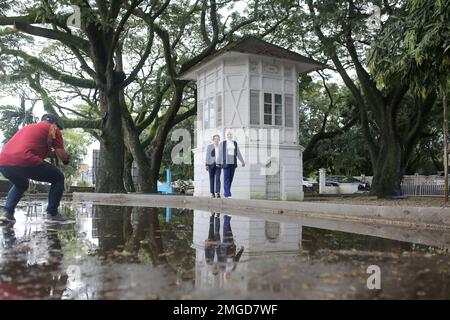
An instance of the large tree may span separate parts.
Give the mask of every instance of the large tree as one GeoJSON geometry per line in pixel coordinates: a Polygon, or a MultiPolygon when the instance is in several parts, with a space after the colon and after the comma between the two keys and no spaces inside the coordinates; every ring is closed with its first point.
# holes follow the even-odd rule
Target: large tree
{"type": "MultiPolygon", "coordinates": [[[[327,62],[340,76],[352,95],[357,108],[359,117],[358,122],[364,137],[366,147],[370,156],[373,172],[372,192],[381,197],[401,194],[400,183],[410,156],[422,133],[422,129],[432,111],[436,97],[436,90],[425,85],[420,92],[412,87],[409,74],[399,74],[396,79],[386,79],[381,85],[376,74],[370,70],[367,55],[369,51],[380,39],[382,32],[395,21],[406,16],[405,2],[401,1],[395,4],[390,1],[372,1],[380,8],[382,20],[378,21],[380,29],[374,29],[368,22],[370,14],[367,10],[365,1],[349,0],[335,1],[327,0],[319,1],[307,0],[300,3],[298,13],[283,31],[290,31],[288,40],[297,42],[298,47],[307,49],[311,53],[327,62]],[[412,105],[404,102],[407,95],[412,96],[414,101],[412,105]]],[[[396,48],[397,55],[392,54],[384,57],[394,62],[402,48],[400,37],[405,31],[400,29],[393,33],[389,41],[385,41],[384,48],[396,48]]]]}
{"type": "MultiPolygon", "coordinates": [[[[133,82],[137,74],[144,64],[150,53],[153,42],[153,31],[150,27],[139,32],[147,34],[142,57],[130,70],[128,75],[117,68],[116,52],[124,38],[128,35],[128,24],[133,11],[141,5],[147,14],[147,20],[152,21],[156,20],[169,3],[152,2],[143,4],[141,0],[127,1],[102,1],[75,0],[71,1],[43,1],[31,7],[27,7],[25,1],[17,1],[11,4],[9,8],[4,9],[0,18],[0,26],[13,26],[13,30],[7,28],[2,29],[3,38],[0,38],[1,54],[16,58],[24,61],[29,65],[50,77],[65,84],[78,88],[93,89],[98,92],[98,103],[101,115],[100,131],[99,138],[101,147],[100,158],[100,168],[96,188],[99,192],[124,192],[123,179],[123,166],[124,144],[122,129],[122,106],[120,100],[120,94],[126,86],[133,82]],[[78,69],[76,73],[70,73],[65,71],[64,59],[59,65],[54,65],[32,54],[29,49],[8,39],[13,31],[59,42],[78,62],[78,69]],[[81,12],[80,29],[69,28],[66,24],[67,19],[70,15],[68,4],[79,6],[81,12]]],[[[35,44],[34,49],[40,48],[35,44]]]]}

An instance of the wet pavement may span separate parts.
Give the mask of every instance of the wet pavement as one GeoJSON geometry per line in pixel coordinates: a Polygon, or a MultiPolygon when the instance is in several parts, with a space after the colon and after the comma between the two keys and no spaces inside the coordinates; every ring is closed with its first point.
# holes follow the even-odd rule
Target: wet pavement
{"type": "Polygon", "coordinates": [[[269,221],[243,215],[232,215],[198,210],[111,206],[73,205],[69,202],[63,204],[61,212],[77,222],[64,225],[47,225],[44,221],[45,202],[27,202],[15,212],[17,221],[13,226],[0,226],[0,299],[417,299],[450,299],[450,231],[436,230],[424,230],[346,222],[306,219],[300,219],[295,223],[274,219],[269,221]],[[380,269],[380,289],[368,289],[378,286],[369,270],[380,269]]]}

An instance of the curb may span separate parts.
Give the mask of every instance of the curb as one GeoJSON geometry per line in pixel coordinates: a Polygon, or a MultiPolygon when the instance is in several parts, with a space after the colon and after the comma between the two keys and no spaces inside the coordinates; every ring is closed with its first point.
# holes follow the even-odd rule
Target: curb
{"type": "Polygon", "coordinates": [[[208,211],[228,212],[238,214],[242,212],[249,214],[273,214],[292,217],[305,217],[354,221],[406,226],[450,229],[450,208],[438,207],[385,206],[342,204],[335,204],[315,202],[277,201],[266,200],[210,198],[202,197],[149,194],[117,194],[74,192],[73,197],[73,202],[90,202],[94,204],[103,205],[142,206],[198,209],[208,211]]]}

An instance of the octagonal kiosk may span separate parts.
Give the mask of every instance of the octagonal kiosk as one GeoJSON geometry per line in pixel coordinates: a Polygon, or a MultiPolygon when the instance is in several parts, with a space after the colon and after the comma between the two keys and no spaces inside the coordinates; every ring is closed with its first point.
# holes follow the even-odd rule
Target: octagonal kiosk
{"type": "MultiPolygon", "coordinates": [[[[297,81],[298,75],[325,68],[323,64],[290,51],[253,37],[243,37],[204,59],[180,75],[180,79],[197,81],[197,116],[194,152],[194,196],[209,196],[209,175],[205,168],[206,146],[211,143],[214,134],[219,134],[221,139],[225,139],[225,134],[228,129],[232,130],[234,139],[238,144],[245,161],[245,168],[238,162],[231,190],[234,198],[251,199],[268,199],[299,200],[303,199],[302,181],[303,177],[302,154],[303,148],[299,143],[298,90],[297,81]]],[[[223,173],[221,183],[221,192],[223,195],[223,173]]]]}

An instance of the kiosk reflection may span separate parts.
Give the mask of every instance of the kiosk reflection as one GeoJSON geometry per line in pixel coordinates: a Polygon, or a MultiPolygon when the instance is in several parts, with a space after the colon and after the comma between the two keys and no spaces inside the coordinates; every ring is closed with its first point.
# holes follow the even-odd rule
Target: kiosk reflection
{"type": "MultiPolygon", "coordinates": [[[[301,225],[289,223],[267,221],[263,219],[227,214],[228,213],[209,212],[201,210],[194,210],[193,247],[196,251],[196,268],[195,285],[197,289],[235,289],[241,292],[248,292],[252,282],[252,270],[259,265],[258,260],[267,257],[280,257],[284,260],[288,256],[297,256],[301,247],[301,238],[302,230],[301,225]]],[[[223,290],[214,291],[220,295],[223,290]]]]}

